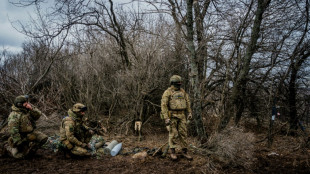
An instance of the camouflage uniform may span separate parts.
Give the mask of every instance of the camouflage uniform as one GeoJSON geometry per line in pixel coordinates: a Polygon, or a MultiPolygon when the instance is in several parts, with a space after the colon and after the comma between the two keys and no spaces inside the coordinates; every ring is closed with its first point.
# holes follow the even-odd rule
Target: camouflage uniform
{"type": "Polygon", "coordinates": [[[161,101],[161,113],[162,119],[166,119],[165,120],[166,125],[169,132],[169,139],[168,143],[171,150],[171,154],[170,156],[172,160],[176,160],[177,158],[175,151],[176,146],[179,145],[181,146],[183,153],[182,153],[185,158],[192,160],[193,158],[187,154],[187,141],[186,143],[187,134],[186,119],[185,112],[187,112],[189,116],[188,115],[189,120],[192,116],[192,112],[188,95],[181,87],[182,82],[182,78],[177,75],[173,75],[170,80],[171,87],[166,90],[163,95],[161,101]],[[179,139],[179,144],[178,142],[179,139]]]}
{"type": "Polygon", "coordinates": [[[82,147],[83,142],[84,143],[88,144],[91,138],[91,134],[88,127],[85,125],[85,121],[83,119],[83,115],[79,115],[79,108],[86,107],[82,104],[78,103],[73,106],[73,109],[69,109],[68,112],[68,116],[65,117],[62,121],[60,128],[60,140],[65,148],[69,150],[70,150],[71,153],[78,156],[89,156],[90,154],[87,150],[87,149],[82,147]]]}
{"type": "Polygon", "coordinates": [[[169,118],[170,118],[169,144],[170,148],[176,148],[178,138],[180,142],[179,146],[180,145],[182,149],[187,148],[187,144],[186,140],[187,136],[187,131],[186,120],[185,111],[189,112],[187,113],[192,113],[192,112],[188,95],[184,90],[185,89],[176,90],[175,86],[172,86],[166,90],[163,95],[161,101],[161,109],[163,116],[165,120],[169,118]],[[171,103],[172,96],[173,97],[178,99],[176,100],[185,100],[186,106],[181,107],[185,109],[178,110],[180,109],[173,110],[173,109],[169,107],[176,104],[171,103]],[[178,94],[173,94],[176,93],[178,94]]]}
{"type": "MultiPolygon", "coordinates": [[[[8,150],[14,158],[20,158],[24,157],[30,153],[30,152],[34,152],[46,142],[48,138],[45,134],[36,130],[36,126],[35,121],[39,119],[41,115],[41,111],[33,106],[31,110],[27,109],[21,106],[17,107],[16,102],[12,107],[12,111],[8,118],[8,130],[10,137],[8,140],[8,150]]],[[[19,99],[24,100],[22,95],[15,99],[15,101],[19,99]]]]}

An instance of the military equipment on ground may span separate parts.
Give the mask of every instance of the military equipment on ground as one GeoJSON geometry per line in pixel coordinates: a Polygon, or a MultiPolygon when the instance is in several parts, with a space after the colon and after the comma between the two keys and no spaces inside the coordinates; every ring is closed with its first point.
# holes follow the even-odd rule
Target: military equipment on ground
{"type": "Polygon", "coordinates": [[[111,156],[116,156],[120,151],[122,147],[122,143],[117,144],[114,148],[113,148],[111,152],[111,156]]]}
{"type": "Polygon", "coordinates": [[[110,154],[112,150],[118,143],[116,140],[113,140],[108,146],[104,148],[104,153],[106,154],[110,154]]]}

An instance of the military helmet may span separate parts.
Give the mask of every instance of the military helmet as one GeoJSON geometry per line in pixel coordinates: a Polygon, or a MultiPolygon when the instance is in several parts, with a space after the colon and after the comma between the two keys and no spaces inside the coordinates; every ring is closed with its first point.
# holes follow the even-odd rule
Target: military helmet
{"type": "Polygon", "coordinates": [[[178,75],[173,75],[170,79],[170,83],[182,83],[182,78],[178,75]]]}
{"type": "Polygon", "coordinates": [[[25,102],[28,102],[29,96],[27,95],[19,95],[21,96],[17,96],[14,101],[14,105],[18,107],[22,107],[25,102]]]}
{"type": "Polygon", "coordinates": [[[77,103],[73,105],[72,111],[77,113],[78,112],[83,112],[87,110],[87,108],[84,104],[78,103],[77,103]]]}

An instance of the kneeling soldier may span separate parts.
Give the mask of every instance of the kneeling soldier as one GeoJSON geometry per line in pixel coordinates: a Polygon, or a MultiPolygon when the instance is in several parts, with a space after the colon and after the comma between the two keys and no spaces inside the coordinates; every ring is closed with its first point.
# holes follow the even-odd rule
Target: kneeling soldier
{"type": "Polygon", "coordinates": [[[93,133],[93,131],[89,129],[90,128],[85,125],[83,118],[87,109],[88,108],[84,105],[80,103],[73,104],[73,108],[68,110],[68,116],[65,117],[62,121],[60,128],[60,140],[64,147],[72,154],[78,156],[89,156],[91,155],[88,151],[87,149],[90,149],[90,144],[88,144],[90,140],[93,133]]]}
{"type": "Polygon", "coordinates": [[[31,105],[28,101],[28,95],[23,95],[15,98],[14,103],[12,107],[12,111],[8,118],[8,130],[10,137],[8,140],[8,150],[14,158],[22,158],[26,156],[31,154],[33,155],[39,147],[41,147],[47,141],[48,137],[44,134],[36,130],[36,125],[35,121],[39,119],[42,114],[40,110],[31,105]]]}

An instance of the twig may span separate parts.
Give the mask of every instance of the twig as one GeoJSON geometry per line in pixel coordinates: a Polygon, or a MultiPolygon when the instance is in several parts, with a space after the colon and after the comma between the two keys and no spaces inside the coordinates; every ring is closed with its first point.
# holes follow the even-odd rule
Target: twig
{"type": "MultiPolygon", "coordinates": [[[[289,122],[284,123],[282,126],[281,126],[279,131],[272,133],[271,136],[272,136],[280,132],[281,132],[282,127],[283,127],[289,122]]],[[[267,136],[263,139],[255,142],[255,143],[259,143],[265,141],[267,139],[268,139],[269,136],[267,136]]]]}
{"type": "Polygon", "coordinates": [[[47,116],[43,113],[41,111],[42,115],[47,119],[45,120],[49,120],[47,116]]]}
{"type": "Polygon", "coordinates": [[[8,120],[7,120],[5,121],[4,121],[0,128],[1,131],[8,123],[8,120]]]}
{"type": "Polygon", "coordinates": [[[215,153],[209,150],[196,147],[194,145],[190,145],[190,149],[191,148],[197,152],[201,153],[201,154],[209,156],[210,155],[215,154],[215,153]]]}
{"type": "Polygon", "coordinates": [[[161,106],[152,102],[148,100],[144,100],[146,101],[153,105],[154,106],[159,107],[160,109],[161,106]]]}
{"type": "Polygon", "coordinates": [[[159,150],[163,148],[168,142],[167,142],[161,146],[159,147],[161,148],[159,148],[154,152],[152,156],[154,157],[156,154],[157,152],[158,154],[159,150]]]}

